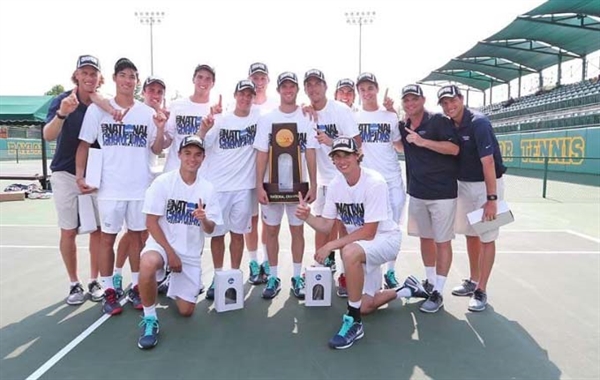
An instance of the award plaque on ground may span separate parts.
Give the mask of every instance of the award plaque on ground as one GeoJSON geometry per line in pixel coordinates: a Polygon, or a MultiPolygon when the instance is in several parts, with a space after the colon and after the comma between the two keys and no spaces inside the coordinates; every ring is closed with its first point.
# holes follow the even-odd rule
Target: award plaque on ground
{"type": "Polygon", "coordinates": [[[301,164],[301,157],[300,148],[297,136],[297,127],[296,123],[274,123],[272,126],[272,139],[269,154],[269,182],[263,184],[268,196],[269,202],[274,203],[299,203],[298,192],[305,196],[309,187],[308,182],[303,182],[301,164]]]}

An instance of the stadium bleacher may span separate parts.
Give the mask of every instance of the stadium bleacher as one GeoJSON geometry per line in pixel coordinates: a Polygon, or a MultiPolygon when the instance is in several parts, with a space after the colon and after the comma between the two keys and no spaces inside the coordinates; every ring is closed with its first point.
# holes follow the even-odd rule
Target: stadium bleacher
{"type": "Polygon", "coordinates": [[[505,102],[482,106],[480,110],[488,115],[497,133],[507,133],[519,131],[527,131],[581,127],[600,125],[600,80],[586,80],[579,82],[560,86],[547,91],[538,91],[538,93],[511,100],[510,105],[505,102]]]}

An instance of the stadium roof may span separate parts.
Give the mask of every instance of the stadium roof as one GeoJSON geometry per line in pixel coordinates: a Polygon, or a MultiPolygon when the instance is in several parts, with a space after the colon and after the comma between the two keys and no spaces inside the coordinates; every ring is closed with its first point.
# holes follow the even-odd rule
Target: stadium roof
{"type": "Polygon", "coordinates": [[[54,96],[0,96],[0,124],[5,125],[25,125],[44,124],[50,103],[53,97],[54,96]]]}
{"type": "Polygon", "coordinates": [[[539,72],[544,69],[572,59],[581,58],[590,53],[600,49],[600,0],[551,0],[516,18],[513,22],[497,33],[478,43],[472,48],[431,73],[419,82],[440,81],[455,81],[480,90],[484,90],[499,84],[504,84],[523,75],[539,72]]]}

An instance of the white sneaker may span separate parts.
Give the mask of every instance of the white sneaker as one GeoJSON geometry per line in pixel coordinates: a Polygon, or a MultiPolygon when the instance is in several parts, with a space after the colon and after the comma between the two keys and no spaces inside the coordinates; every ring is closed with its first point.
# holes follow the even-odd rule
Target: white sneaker
{"type": "Polygon", "coordinates": [[[82,304],[85,300],[85,296],[83,287],[80,283],[76,283],[76,284],[70,287],[70,291],[66,301],[68,305],[78,305],[82,304]]]}

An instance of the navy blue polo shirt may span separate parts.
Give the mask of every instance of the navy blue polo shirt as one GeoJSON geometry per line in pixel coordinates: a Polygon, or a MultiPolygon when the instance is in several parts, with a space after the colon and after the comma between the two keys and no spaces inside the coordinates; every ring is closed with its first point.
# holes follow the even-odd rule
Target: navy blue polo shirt
{"type": "MultiPolygon", "coordinates": [[[[452,199],[457,197],[457,187],[458,161],[456,156],[440,154],[432,150],[409,143],[405,140],[408,134],[404,127],[411,128],[411,123],[409,119],[406,124],[400,123],[400,130],[406,161],[408,194],[416,198],[429,200],[440,199],[452,199]]],[[[449,141],[459,146],[458,136],[451,120],[438,113],[430,113],[426,111],[420,124],[415,130],[422,138],[435,141],[449,141]]]]}
{"type": "MultiPolygon", "coordinates": [[[[80,131],[85,113],[89,107],[80,101],[78,107],[64,120],[62,128],[56,140],[56,149],[50,167],[53,172],[66,171],[75,175],[75,155],[80,141],[79,136],[80,131]]],[[[66,91],[53,99],[50,105],[45,123],[49,123],[55,116],[60,107],[61,101],[72,93],[70,91],[66,91]]]]}
{"type": "Polygon", "coordinates": [[[500,149],[490,121],[484,114],[465,108],[462,120],[457,130],[460,138],[459,169],[458,180],[468,182],[479,182],[484,181],[483,169],[481,159],[486,156],[493,155],[495,166],[496,178],[500,178],[506,170],[501,155],[500,149]]]}

